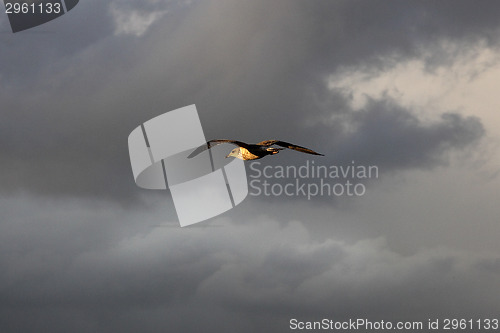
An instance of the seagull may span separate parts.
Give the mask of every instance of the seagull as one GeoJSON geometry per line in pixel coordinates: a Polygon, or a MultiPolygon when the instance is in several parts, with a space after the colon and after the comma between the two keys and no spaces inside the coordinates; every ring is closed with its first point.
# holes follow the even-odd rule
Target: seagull
{"type": "Polygon", "coordinates": [[[307,148],[282,141],[276,140],[267,140],[254,144],[250,144],[239,141],[219,139],[220,140],[211,140],[194,150],[187,158],[192,158],[204,151],[222,143],[230,143],[239,147],[233,149],[226,157],[234,157],[243,160],[254,160],[259,159],[268,155],[273,155],[286,148],[309,154],[324,156],[324,155],[307,148]],[[273,144],[283,148],[279,148],[271,147],[273,144]]]}

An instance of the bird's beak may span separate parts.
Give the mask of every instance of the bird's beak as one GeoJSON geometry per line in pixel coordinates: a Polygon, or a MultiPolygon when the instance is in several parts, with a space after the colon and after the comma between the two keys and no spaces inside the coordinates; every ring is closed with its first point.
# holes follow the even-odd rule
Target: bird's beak
{"type": "Polygon", "coordinates": [[[230,155],[229,153],[227,156],[224,157],[226,158],[230,157],[230,155]]]}

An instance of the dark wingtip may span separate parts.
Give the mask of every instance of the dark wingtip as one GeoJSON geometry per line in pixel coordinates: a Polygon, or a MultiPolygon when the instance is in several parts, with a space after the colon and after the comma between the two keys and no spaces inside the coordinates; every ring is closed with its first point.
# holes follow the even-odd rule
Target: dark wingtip
{"type": "Polygon", "coordinates": [[[307,153],[314,155],[322,156],[326,156],[325,155],[311,150],[312,151],[307,151],[307,153]]]}

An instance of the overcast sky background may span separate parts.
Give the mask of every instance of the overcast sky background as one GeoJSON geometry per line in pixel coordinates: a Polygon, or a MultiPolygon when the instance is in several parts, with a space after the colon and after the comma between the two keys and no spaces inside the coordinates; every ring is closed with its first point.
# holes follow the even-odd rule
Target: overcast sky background
{"type": "Polygon", "coordinates": [[[500,3],[496,1],[241,1],[85,0],[60,18],[33,29],[12,35],[5,13],[0,16],[0,332],[288,332],[290,318],[302,320],[365,318],[386,321],[498,317],[500,306],[500,235],[498,190],[500,183],[500,93],[500,3]],[[193,227],[179,228],[170,193],[141,190],[133,183],[126,138],[135,127],[161,113],[196,103],[207,139],[230,138],[251,142],[276,138],[309,147],[326,155],[323,159],[289,151],[261,160],[263,165],[302,165],[308,159],[324,165],[378,165],[380,176],[366,183],[367,194],[357,198],[249,197],[235,209],[193,227]]]}

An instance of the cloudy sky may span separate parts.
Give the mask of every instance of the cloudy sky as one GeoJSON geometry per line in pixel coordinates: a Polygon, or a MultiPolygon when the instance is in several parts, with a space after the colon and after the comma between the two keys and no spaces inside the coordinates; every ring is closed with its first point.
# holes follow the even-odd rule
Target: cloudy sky
{"type": "Polygon", "coordinates": [[[84,0],[66,15],[34,29],[12,34],[6,14],[0,12],[0,332],[289,332],[289,320],[312,321],[327,318],[336,321],[365,318],[375,321],[423,321],[450,318],[466,319],[499,318],[500,236],[498,193],[500,182],[500,3],[495,1],[301,1],[297,0],[250,1],[84,0]],[[135,127],[159,114],[195,103],[207,138],[231,138],[251,142],[275,138],[306,146],[326,155],[320,158],[289,151],[262,160],[261,165],[302,165],[308,160],[320,165],[377,165],[380,177],[363,181],[367,192],[361,196],[250,196],[232,211],[191,227],[180,228],[170,192],[142,190],[135,185],[128,155],[127,136],[135,127]]]}

